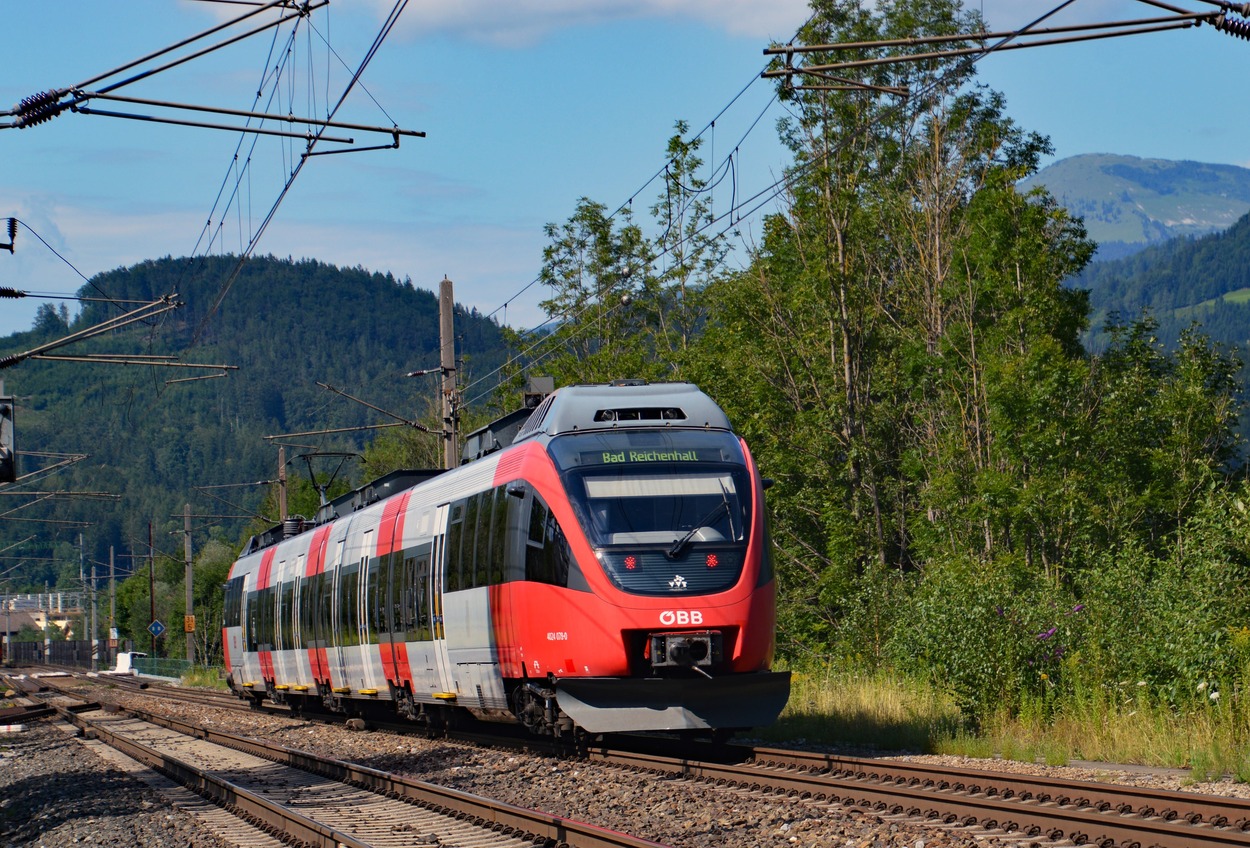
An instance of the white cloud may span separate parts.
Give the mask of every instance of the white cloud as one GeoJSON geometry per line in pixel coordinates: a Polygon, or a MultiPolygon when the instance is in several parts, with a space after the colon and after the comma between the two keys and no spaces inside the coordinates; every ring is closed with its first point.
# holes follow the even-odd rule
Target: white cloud
{"type": "MultiPolygon", "coordinates": [[[[440,34],[514,47],[531,45],[554,31],[572,27],[599,25],[622,21],[651,19],[693,22],[722,30],[732,35],[766,39],[788,39],[810,14],[806,0],[596,0],[517,0],[505,4],[483,0],[447,3],[442,0],[413,0],[405,9],[397,31],[409,38],[440,34]]],[[[388,0],[369,0],[384,15],[393,4],[388,0]]]]}

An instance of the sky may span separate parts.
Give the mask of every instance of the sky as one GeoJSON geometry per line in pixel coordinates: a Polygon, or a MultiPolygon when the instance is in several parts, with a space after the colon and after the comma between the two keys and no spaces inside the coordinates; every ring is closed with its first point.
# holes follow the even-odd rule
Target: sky
{"type": "MultiPolygon", "coordinates": [[[[733,169],[712,194],[714,209],[767,191],[788,163],[774,127],[783,114],[770,81],[759,79],[769,43],[788,41],[810,13],[802,0],[520,0],[510,2],[411,0],[336,116],[342,122],[424,131],[425,138],[402,138],[399,149],[313,157],[301,168],[254,252],[393,273],[431,291],[445,275],[454,282],[456,300],[521,330],[541,323],[539,274],[546,224],[568,220],[582,196],[614,210],[628,203],[642,222],[658,197],[666,143],[679,119],[702,136],[708,178],[733,151],[733,169]]],[[[0,250],[0,286],[33,292],[71,294],[93,275],[153,258],[241,251],[280,195],[304,142],[264,138],[241,149],[239,133],[67,112],[37,127],[0,129],[0,217],[22,221],[13,254],[0,250]],[[235,203],[225,206],[242,162],[249,162],[235,203]]],[[[1250,166],[1250,117],[1234,106],[1250,59],[1250,43],[1204,28],[994,54],[977,65],[982,81],[1007,95],[1007,111],[1020,125],[1051,137],[1056,159],[1093,151],[1250,166]]],[[[5,68],[0,74],[0,109],[44,90],[77,85],[212,27],[245,7],[190,0],[63,0],[57,3],[4,0],[5,68]]],[[[313,16],[293,51],[282,103],[268,111],[323,115],[367,52],[394,0],[337,0],[313,16]]],[[[270,58],[271,36],[260,34],[117,90],[119,94],[179,103],[250,110],[270,58]]],[[[1041,26],[1163,15],[1139,0],[1075,0],[1041,26]]],[[[1060,4],[1060,0],[968,0],[994,30],[1019,28],[1060,4]]],[[[0,300],[0,335],[28,329],[43,299],[0,300]]],[[[93,107],[148,115],[156,108],[96,101],[93,107]]],[[[744,246],[759,233],[759,214],[740,222],[744,246]]],[[[391,140],[353,131],[357,147],[391,140]]],[[[84,86],[91,91],[134,74],[137,69],[84,86]]],[[[1198,12],[1213,8],[1202,0],[1172,0],[1198,12]]],[[[237,126],[239,118],[198,117],[237,126]]]]}

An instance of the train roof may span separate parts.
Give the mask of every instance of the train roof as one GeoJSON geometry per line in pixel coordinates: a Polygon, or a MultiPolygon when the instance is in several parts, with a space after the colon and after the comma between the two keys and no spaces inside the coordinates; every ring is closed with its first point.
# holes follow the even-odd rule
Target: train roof
{"type": "Polygon", "coordinates": [[[665,383],[649,383],[642,381],[620,381],[612,384],[570,386],[556,390],[537,407],[515,436],[514,443],[541,435],[555,436],[566,433],[627,428],[671,427],[733,430],[729,419],[717,404],[694,384],[681,382],[665,383]]]}
{"type": "MultiPolygon", "coordinates": [[[[720,407],[694,384],[684,382],[654,383],[638,380],[622,380],[611,383],[567,386],[550,393],[533,409],[520,409],[488,424],[466,437],[460,467],[526,439],[588,431],[663,427],[732,430],[731,422],[720,407]]],[[[312,528],[364,508],[384,498],[424,483],[446,472],[442,469],[395,471],[343,495],[322,506],[312,522],[295,516],[249,539],[240,556],[248,555],[312,528]]]]}

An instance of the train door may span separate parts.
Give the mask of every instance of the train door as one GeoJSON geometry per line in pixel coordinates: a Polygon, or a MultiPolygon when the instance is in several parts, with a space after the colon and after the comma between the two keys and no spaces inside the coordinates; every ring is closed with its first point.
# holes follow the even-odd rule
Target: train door
{"type": "Polygon", "coordinates": [[[385,690],[385,681],[379,681],[377,673],[381,665],[373,660],[377,655],[379,608],[377,602],[380,580],[380,560],[376,555],[374,530],[366,530],[363,535],[359,558],[359,588],[357,594],[357,649],[352,665],[359,670],[355,678],[359,681],[356,688],[376,692],[380,682],[385,690]]]}
{"type": "Polygon", "coordinates": [[[451,664],[448,656],[444,616],[444,595],[446,564],[446,535],[449,504],[442,504],[437,509],[434,522],[435,532],[431,560],[429,589],[427,595],[430,605],[430,617],[433,639],[433,649],[439,689],[435,696],[441,695],[454,697],[456,690],[451,664]]]}
{"type": "Polygon", "coordinates": [[[244,575],[239,575],[229,579],[227,583],[224,610],[223,644],[225,664],[229,675],[236,681],[242,681],[243,675],[242,663],[244,659],[243,642],[243,619],[244,575]]]}
{"type": "Polygon", "coordinates": [[[299,554],[296,560],[296,566],[291,576],[293,583],[293,595],[290,627],[293,641],[291,646],[294,650],[292,656],[293,678],[296,682],[307,684],[311,679],[311,668],[304,642],[305,600],[303,595],[306,581],[304,580],[305,554],[299,554]]]}
{"type": "Polygon", "coordinates": [[[337,688],[347,685],[348,674],[346,669],[343,645],[344,634],[342,625],[345,595],[351,592],[344,592],[343,561],[346,540],[345,536],[330,543],[330,559],[325,572],[328,577],[330,586],[324,588],[329,601],[325,608],[326,616],[324,623],[326,625],[327,659],[331,688],[337,688]]]}

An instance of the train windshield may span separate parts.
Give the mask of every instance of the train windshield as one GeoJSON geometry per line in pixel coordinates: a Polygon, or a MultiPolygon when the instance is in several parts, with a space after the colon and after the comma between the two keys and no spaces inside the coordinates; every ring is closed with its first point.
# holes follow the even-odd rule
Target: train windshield
{"type": "Polygon", "coordinates": [[[752,488],[740,442],[728,432],[622,430],[558,436],[549,447],[580,521],[594,547],[663,546],[674,559],[702,543],[739,546],[747,540],[752,488]]]}

